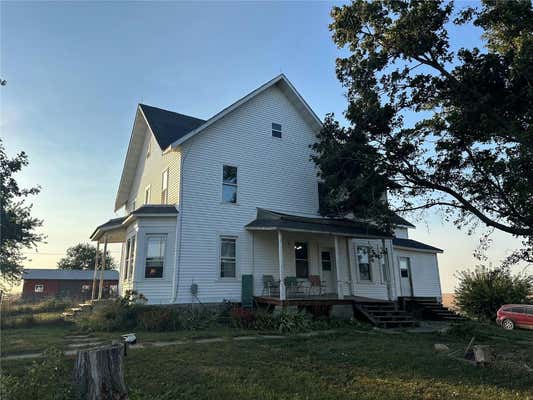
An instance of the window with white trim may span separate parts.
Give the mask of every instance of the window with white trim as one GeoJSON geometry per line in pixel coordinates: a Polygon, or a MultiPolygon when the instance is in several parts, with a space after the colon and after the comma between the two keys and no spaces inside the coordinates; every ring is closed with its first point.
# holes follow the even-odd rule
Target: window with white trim
{"type": "Polygon", "coordinates": [[[272,123],[272,136],[278,138],[282,138],[282,125],[277,123],[272,123]]]}
{"type": "Polygon", "coordinates": [[[167,235],[151,235],[146,238],[147,243],[146,248],[145,271],[145,278],[162,278],[164,265],[166,244],[167,235]]]}
{"type": "Polygon", "coordinates": [[[361,281],[372,281],[372,275],[370,257],[370,247],[364,246],[357,246],[357,259],[359,279],[361,281]]]}
{"type": "Polygon", "coordinates": [[[167,168],[162,174],[162,178],[161,199],[161,204],[167,204],[168,202],[168,187],[169,173],[169,169],[167,168]]]}
{"type": "Polygon", "coordinates": [[[133,277],[133,271],[135,260],[135,254],[136,238],[137,237],[133,236],[127,240],[127,246],[129,245],[128,253],[127,253],[126,257],[125,275],[125,279],[130,279],[130,281],[133,277]]]}
{"type": "Polygon", "coordinates": [[[88,284],[82,284],[81,287],[81,291],[82,293],[86,293],[90,291],[91,290],[91,286],[88,284]]]}
{"type": "Polygon", "coordinates": [[[130,254],[131,238],[130,238],[126,240],[124,258],[124,267],[123,280],[127,280],[128,279],[129,267],[129,263],[130,259],[129,258],[130,254]]]}
{"type": "Polygon", "coordinates": [[[294,245],[295,256],[296,278],[308,278],[309,274],[308,246],[306,242],[296,242],[294,245]]]}
{"type": "Polygon", "coordinates": [[[400,275],[403,278],[409,278],[410,263],[410,259],[407,257],[399,257],[400,275]]]}
{"type": "Polygon", "coordinates": [[[144,204],[150,204],[151,196],[151,187],[149,184],[145,189],[145,193],[144,204]]]}
{"type": "Polygon", "coordinates": [[[237,203],[237,167],[227,165],[223,165],[223,191],[222,196],[223,202],[230,203],[237,203]]]}
{"type": "Polygon", "coordinates": [[[44,291],[44,284],[35,284],[34,288],[34,292],[37,293],[43,293],[44,291]]]}
{"type": "Polygon", "coordinates": [[[222,236],[220,239],[220,278],[236,278],[236,238],[232,237],[222,236]]]}

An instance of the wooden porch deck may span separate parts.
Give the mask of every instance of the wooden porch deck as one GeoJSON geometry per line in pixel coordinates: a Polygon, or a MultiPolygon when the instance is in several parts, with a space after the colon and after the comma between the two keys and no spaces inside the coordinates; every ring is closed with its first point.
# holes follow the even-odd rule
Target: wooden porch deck
{"type": "Polygon", "coordinates": [[[254,296],[255,304],[262,305],[293,306],[303,306],[332,305],[346,304],[383,303],[392,303],[391,301],[358,296],[346,296],[342,299],[338,299],[336,295],[318,295],[314,296],[307,296],[290,298],[285,300],[282,300],[274,296],[254,296]]]}

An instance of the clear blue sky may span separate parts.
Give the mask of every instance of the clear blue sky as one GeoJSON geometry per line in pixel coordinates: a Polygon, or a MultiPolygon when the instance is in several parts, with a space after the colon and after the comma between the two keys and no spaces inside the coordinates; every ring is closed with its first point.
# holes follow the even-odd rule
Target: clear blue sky
{"type": "MultiPolygon", "coordinates": [[[[141,102],[206,119],[280,72],[284,72],[320,117],[332,111],[340,115],[346,106],[342,88],[335,76],[335,58],[341,53],[332,42],[329,30],[331,3],[199,3],[78,2],[60,3],[1,2],[1,15],[0,76],[9,81],[1,90],[1,134],[10,155],[23,149],[30,156],[30,165],[18,178],[25,185],[41,184],[43,191],[35,200],[35,215],[46,220],[43,230],[48,236],[48,243],[39,247],[39,254],[33,254],[27,266],[53,268],[68,246],[87,240],[95,226],[113,216],[113,205],[137,104],[141,102]]],[[[441,223],[437,216],[429,216],[426,222],[417,222],[418,228],[411,236],[447,250],[440,260],[443,289],[451,290],[454,270],[474,265],[471,255],[477,240],[441,223]]],[[[479,31],[467,28],[450,32],[455,46],[468,46],[480,42],[479,31]]],[[[496,264],[518,241],[500,233],[489,256],[496,264]]]]}

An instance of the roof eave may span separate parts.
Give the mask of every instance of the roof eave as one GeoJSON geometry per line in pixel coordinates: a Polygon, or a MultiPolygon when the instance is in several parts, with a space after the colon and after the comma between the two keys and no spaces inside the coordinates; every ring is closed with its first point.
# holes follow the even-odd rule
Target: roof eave
{"type": "Polygon", "coordinates": [[[317,129],[322,128],[322,122],[290,82],[284,74],[280,74],[235,102],[210,118],[197,128],[175,141],[169,146],[175,148],[191,138],[225,116],[259,94],[281,81],[283,81],[291,90],[305,107],[317,125],[317,129]]]}

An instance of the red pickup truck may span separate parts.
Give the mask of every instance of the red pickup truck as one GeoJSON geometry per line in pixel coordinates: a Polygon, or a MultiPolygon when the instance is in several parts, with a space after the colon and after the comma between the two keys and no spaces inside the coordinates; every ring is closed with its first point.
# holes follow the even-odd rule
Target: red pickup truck
{"type": "Polygon", "coordinates": [[[533,329],[533,305],[515,304],[505,304],[497,312],[496,322],[506,330],[512,330],[516,327],[527,329],[533,329]]]}

